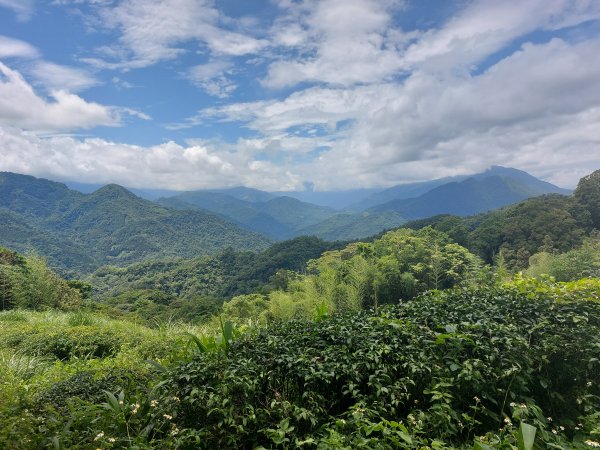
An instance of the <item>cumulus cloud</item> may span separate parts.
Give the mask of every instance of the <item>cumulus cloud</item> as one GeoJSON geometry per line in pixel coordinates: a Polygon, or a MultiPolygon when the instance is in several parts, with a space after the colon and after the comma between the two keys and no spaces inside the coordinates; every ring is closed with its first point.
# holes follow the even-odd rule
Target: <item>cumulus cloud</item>
{"type": "Polygon", "coordinates": [[[346,86],[358,83],[380,82],[398,71],[401,67],[401,58],[397,50],[398,36],[402,34],[391,26],[392,14],[402,3],[389,0],[305,0],[300,2],[282,1],[278,3],[284,14],[275,23],[272,30],[272,42],[274,46],[290,47],[298,51],[298,56],[290,58],[285,55],[280,59],[270,64],[267,75],[263,82],[265,86],[276,88],[291,86],[307,81],[346,86]]]}
{"type": "MultiPolygon", "coordinates": [[[[224,103],[199,109],[191,118],[165,126],[169,130],[190,129],[199,124],[228,122],[250,130],[249,137],[230,142],[204,140],[139,147],[99,140],[32,136],[5,127],[2,142],[16,150],[21,145],[21,160],[4,155],[4,171],[29,164],[31,173],[84,179],[96,182],[117,182],[130,186],[187,189],[241,184],[271,190],[299,188],[308,180],[318,189],[383,186],[480,171],[492,164],[518,167],[560,185],[573,186],[580,176],[598,167],[600,143],[600,69],[598,29],[581,25],[600,20],[600,2],[593,0],[479,0],[457,3],[453,15],[434,29],[401,30],[396,19],[399,14],[410,14],[410,4],[393,0],[275,0],[278,15],[260,38],[250,32],[252,20],[227,19],[210,0],[55,0],[61,3],[87,3],[109,28],[117,32],[117,42],[99,49],[96,58],[85,59],[101,68],[120,69],[140,68],[197,51],[203,63],[184,70],[184,76],[209,94],[223,99],[235,96],[244,55],[256,56],[256,71],[266,88],[285,89],[285,97],[269,90],[260,101],[224,103]],[[48,162],[40,157],[43,148],[52,149],[48,162]]],[[[0,76],[0,123],[27,128],[75,129],[100,124],[117,124],[121,113],[148,119],[143,113],[110,108],[88,102],[72,94],[55,92],[51,100],[40,98],[20,76],[6,68],[0,76]],[[62,117],[71,126],[48,123],[62,117]]],[[[73,90],[85,88],[85,73],[63,73],[63,84],[72,83],[73,90]]],[[[6,44],[6,52],[28,52],[6,44]]]]}
{"type": "Polygon", "coordinates": [[[51,91],[51,99],[41,98],[19,73],[0,63],[0,124],[8,125],[30,130],[50,131],[69,130],[81,128],[90,128],[101,125],[110,126],[117,126],[120,121],[119,114],[107,107],[96,103],[86,101],[80,97],[62,90],[51,91]]]}
{"type": "Polygon", "coordinates": [[[223,186],[245,185],[274,190],[281,188],[293,189],[300,187],[300,180],[292,174],[280,171],[267,161],[252,161],[242,152],[223,152],[212,147],[210,143],[197,143],[184,147],[173,142],[147,147],[122,144],[95,138],[80,140],[66,136],[53,136],[45,138],[25,133],[15,129],[5,127],[0,129],[0,147],[4,149],[0,156],[0,170],[19,172],[65,180],[84,180],[91,183],[117,183],[131,187],[160,187],[178,190],[184,190],[223,186]]]}
{"type": "Polygon", "coordinates": [[[478,171],[492,164],[516,166],[567,185],[573,185],[582,171],[593,169],[598,160],[599,134],[593,128],[600,103],[600,61],[595,56],[600,40],[594,39],[572,44],[556,39],[544,44],[525,44],[519,50],[479,75],[451,74],[444,76],[424,70],[415,71],[402,83],[387,83],[345,88],[312,88],[296,92],[282,100],[232,104],[205,109],[189,120],[187,126],[211,120],[237,122],[260,133],[262,137],[254,140],[257,149],[276,140],[279,148],[287,152],[306,153],[317,147],[326,149],[307,163],[296,166],[295,171],[303,178],[313,180],[319,189],[343,188],[351,178],[354,185],[373,186],[411,179],[418,180],[478,171]],[[295,132],[299,127],[315,127],[324,132],[317,143],[313,136],[299,135],[295,132]],[[575,167],[590,168],[574,171],[575,167]]]}

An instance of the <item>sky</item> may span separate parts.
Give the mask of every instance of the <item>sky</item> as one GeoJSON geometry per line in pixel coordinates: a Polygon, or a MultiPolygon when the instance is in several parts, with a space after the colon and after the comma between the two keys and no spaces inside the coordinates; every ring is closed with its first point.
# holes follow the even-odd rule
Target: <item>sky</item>
{"type": "Polygon", "coordinates": [[[600,168],[600,0],[25,0],[0,0],[0,169],[58,180],[98,184],[115,183],[130,187],[182,190],[245,186],[271,191],[312,189],[317,191],[380,187],[480,172],[493,165],[518,168],[563,187],[574,187],[580,177],[600,168]]]}

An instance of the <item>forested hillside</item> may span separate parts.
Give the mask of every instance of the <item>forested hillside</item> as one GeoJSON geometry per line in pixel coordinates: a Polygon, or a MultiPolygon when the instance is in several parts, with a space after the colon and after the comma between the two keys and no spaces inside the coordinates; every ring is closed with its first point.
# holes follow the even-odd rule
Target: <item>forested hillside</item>
{"type": "Polygon", "coordinates": [[[33,250],[49,258],[51,264],[62,269],[71,269],[79,271],[90,271],[103,264],[122,265],[142,260],[160,257],[191,257],[213,253],[229,247],[241,250],[265,249],[269,243],[266,238],[238,227],[234,224],[207,212],[199,211],[178,211],[169,209],[138,197],[120,186],[108,185],[88,195],[69,190],[64,184],[3,172],[0,176],[0,218],[3,222],[3,232],[0,236],[0,244],[21,251],[33,250]]]}

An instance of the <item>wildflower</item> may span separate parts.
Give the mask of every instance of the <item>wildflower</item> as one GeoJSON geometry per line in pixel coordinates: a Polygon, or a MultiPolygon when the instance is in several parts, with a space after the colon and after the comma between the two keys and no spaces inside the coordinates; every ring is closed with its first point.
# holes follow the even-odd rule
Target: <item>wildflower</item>
{"type": "Polygon", "coordinates": [[[550,430],[552,431],[552,433],[556,435],[557,434],[557,430],[555,429],[550,430]]]}
{"type": "Polygon", "coordinates": [[[119,400],[118,404],[119,402],[119,405],[123,406],[124,403],[123,400],[119,400]]]}
{"type": "Polygon", "coordinates": [[[179,402],[180,402],[180,398],[176,396],[174,396],[173,399],[174,401],[179,402]]]}
{"type": "Polygon", "coordinates": [[[180,430],[179,430],[175,424],[172,424],[172,428],[170,432],[171,435],[174,436],[178,434],[180,430]]]}
{"type": "Polygon", "coordinates": [[[163,417],[168,420],[171,420],[173,417],[172,416],[167,414],[163,414],[163,417]]]}
{"type": "Polygon", "coordinates": [[[512,406],[513,408],[516,407],[516,403],[515,402],[512,402],[509,404],[511,408],[512,406]]]}
{"type": "Polygon", "coordinates": [[[592,447],[599,448],[600,446],[600,442],[596,441],[588,440],[587,439],[584,443],[589,446],[592,447]]]}
{"type": "Polygon", "coordinates": [[[592,382],[590,381],[589,380],[586,384],[587,387],[591,387],[592,386],[592,382]]]}
{"type": "Polygon", "coordinates": [[[158,401],[156,400],[151,400],[150,404],[152,408],[153,407],[157,407],[158,405],[158,401]]]}
{"type": "Polygon", "coordinates": [[[565,430],[564,426],[559,426],[560,431],[564,431],[565,430]]]}
{"type": "Polygon", "coordinates": [[[552,417],[547,417],[547,421],[550,422],[552,422],[552,417]]]}
{"type": "Polygon", "coordinates": [[[475,396],[472,398],[477,402],[475,403],[479,403],[481,401],[479,397],[475,396]]]}
{"type": "Polygon", "coordinates": [[[112,443],[116,442],[116,439],[112,437],[110,437],[109,439],[108,437],[108,442],[112,443]]]}
{"type": "Polygon", "coordinates": [[[132,405],[132,414],[136,414],[138,411],[140,407],[140,404],[137,403],[132,405]]]}
{"type": "Polygon", "coordinates": [[[507,417],[506,418],[505,416],[504,421],[507,425],[511,425],[512,424],[511,420],[507,417]]]}
{"type": "Polygon", "coordinates": [[[521,408],[522,408],[526,409],[527,407],[527,405],[523,403],[522,403],[518,406],[521,408]]]}
{"type": "Polygon", "coordinates": [[[104,436],[104,432],[99,432],[101,433],[98,433],[94,439],[96,441],[102,439],[104,436]]]}

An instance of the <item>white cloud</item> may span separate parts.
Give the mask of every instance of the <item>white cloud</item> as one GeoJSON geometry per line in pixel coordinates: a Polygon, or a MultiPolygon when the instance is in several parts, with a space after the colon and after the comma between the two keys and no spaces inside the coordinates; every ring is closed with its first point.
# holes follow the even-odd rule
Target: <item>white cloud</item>
{"type": "Polygon", "coordinates": [[[17,15],[18,20],[22,21],[26,21],[30,18],[33,13],[33,8],[34,0],[0,0],[0,7],[4,7],[13,10],[17,15]]]}
{"type": "Polygon", "coordinates": [[[206,47],[212,54],[237,56],[255,53],[266,47],[267,42],[222,26],[221,22],[232,23],[231,19],[225,21],[211,0],[166,0],[158,2],[153,0],[122,0],[118,4],[100,5],[97,9],[102,25],[120,32],[119,45],[100,48],[100,58],[86,58],[82,60],[100,67],[114,69],[126,69],[146,67],[163,60],[175,59],[185,53],[183,44],[193,41],[198,42],[200,52],[206,47]]]}
{"type": "Polygon", "coordinates": [[[17,71],[12,70],[0,62],[0,124],[19,127],[24,129],[46,131],[71,130],[81,128],[90,128],[101,125],[114,126],[119,124],[119,115],[108,107],[95,103],[88,102],[78,96],[62,90],[51,91],[52,100],[47,100],[37,95],[33,89],[17,71]]]}
{"type": "Polygon", "coordinates": [[[600,103],[600,60],[595,57],[600,41],[596,39],[572,44],[556,39],[545,44],[527,45],[480,75],[447,74],[442,76],[424,71],[415,71],[402,83],[375,84],[348,88],[312,88],[296,92],[281,101],[276,100],[233,104],[205,109],[188,121],[187,126],[212,120],[237,122],[259,133],[261,137],[238,143],[239,148],[253,148],[256,154],[270,147],[288,155],[281,158],[287,163],[296,154],[308,154],[317,147],[329,149],[308,162],[284,167],[304,180],[312,180],[319,189],[344,188],[349,184],[365,186],[390,185],[402,180],[418,180],[479,171],[492,164],[520,167],[551,180],[572,186],[582,172],[594,170],[600,160],[600,137],[597,125],[600,103]],[[295,133],[298,128],[317,129],[317,136],[295,133]]]}
{"type": "Polygon", "coordinates": [[[38,52],[36,48],[26,42],[8,37],[0,35],[0,58],[12,57],[29,58],[34,58],[38,56],[38,52]]]}
{"type": "Polygon", "coordinates": [[[429,68],[455,70],[458,66],[467,68],[504,47],[518,37],[540,29],[558,29],[600,18],[600,3],[592,0],[573,1],[569,0],[505,0],[501,1],[491,0],[481,0],[473,2],[440,29],[429,31],[407,49],[404,58],[406,67],[418,67],[426,64],[429,68]]]}
{"type": "Polygon", "coordinates": [[[101,82],[87,71],[79,68],[55,64],[47,61],[37,61],[31,68],[29,72],[36,82],[51,91],[56,90],[65,90],[71,92],[78,92],[89,88],[99,84],[101,82]]]}
{"type": "Polygon", "coordinates": [[[384,0],[306,0],[301,2],[279,2],[285,13],[274,25],[271,38],[273,46],[293,47],[299,52],[299,56],[294,58],[283,56],[281,60],[272,63],[263,82],[265,86],[276,88],[292,86],[305,81],[326,83],[336,85],[347,86],[359,83],[381,82],[401,69],[401,59],[396,47],[398,36],[402,33],[392,28],[392,13],[401,6],[401,2],[384,0]]]}
{"type": "Polygon", "coordinates": [[[66,180],[84,180],[90,183],[117,183],[132,187],[158,187],[180,190],[186,190],[222,186],[248,185],[273,190],[281,188],[293,189],[300,186],[300,180],[292,174],[280,170],[267,161],[251,161],[241,152],[224,152],[214,148],[209,144],[198,143],[184,147],[172,142],[149,147],[121,144],[98,139],[78,140],[72,137],[55,137],[44,138],[34,135],[26,134],[11,128],[0,128],[0,147],[4,149],[0,154],[0,170],[11,171],[66,180]]]}
{"type": "Polygon", "coordinates": [[[187,78],[210,95],[222,98],[226,98],[238,87],[227,75],[231,70],[233,65],[230,61],[220,60],[215,60],[205,64],[193,66],[187,73],[187,78]]]}

